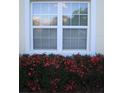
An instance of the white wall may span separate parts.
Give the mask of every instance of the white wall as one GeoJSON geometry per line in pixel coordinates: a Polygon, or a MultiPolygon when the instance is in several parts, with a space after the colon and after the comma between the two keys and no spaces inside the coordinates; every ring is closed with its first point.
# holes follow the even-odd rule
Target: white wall
{"type": "Polygon", "coordinates": [[[24,53],[25,49],[25,42],[24,29],[24,0],[19,0],[19,53],[24,53]]]}
{"type": "MultiPolygon", "coordinates": [[[[97,8],[96,13],[96,52],[99,53],[104,53],[104,0],[96,0],[96,10],[97,8]]],[[[20,0],[20,26],[19,37],[20,35],[19,40],[19,45],[20,43],[19,47],[20,45],[19,50],[19,51],[21,54],[25,52],[25,41],[24,28],[24,24],[25,26],[24,21],[24,0],[20,0]]]]}
{"type": "Polygon", "coordinates": [[[96,6],[97,7],[96,10],[97,14],[96,15],[96,49],[97,53],[104,53],[104,0],[95,0],[97,1],[96,6]]]}

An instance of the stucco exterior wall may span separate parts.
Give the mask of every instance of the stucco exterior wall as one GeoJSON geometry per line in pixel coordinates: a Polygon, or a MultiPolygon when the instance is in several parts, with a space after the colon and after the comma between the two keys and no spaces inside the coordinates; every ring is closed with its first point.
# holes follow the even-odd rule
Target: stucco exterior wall
{"type": "Polygon", "coordinates": [[[19,53],[21,53],[21,54],[25,52],[25,40],[24,27],[24,0],[19,0],[19,53]]]}
{"type": "Polygon", "coordinates": [[[104,54],[104,0],[96,0],[96,51],[97,53],[101,53],[104,54]]]}
{"type": "MultiPolygon", "coordinates": [[[[100,53],[104,54],[104,0],[96,0],[96,53],[100,53]]],[[[19,2],[20,6],[19,5],[20,9],[19,12],[20,10],[20,16],[19,19],[20,17],[20,21],[19,36],[19,53],[25,53],[25,38],[24,25],[25,27],[24,18],[24,0],[20,0],[19,2]]]]}

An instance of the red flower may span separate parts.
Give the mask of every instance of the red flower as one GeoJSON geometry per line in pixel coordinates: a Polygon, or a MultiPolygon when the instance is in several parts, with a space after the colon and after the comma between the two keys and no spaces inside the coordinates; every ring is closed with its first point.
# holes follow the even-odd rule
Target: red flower
{"type": "Polygon", "coordinates": [[[58,85],[57,85],[60,80],[61,79],[55,78],[57,79],[51,80],[51,82],[52,92],[55,93],[57,88],[58,88],[58,85]]]}
{"type": "Polygon", "coordinates": [[[74,82],[76,81],[69,81],[68,84],[67,83],[64,87],[64,90],[67,92],[75,91],[77,87],[76,83],[74,82]]]}
{"type": "Polygon", "coordinates": [[[32,73],[30,72],[29,71],[28,76],[32,76],[32,73]]]}
{"type": "Polygon", "coordinates": [[[33,62],[34,63],[39,64],[41,60],[41,57],[38,55],[34,55],[32,56],[31,57],[31,58],[33,62]]]}
{"type": "Polygon", "coordinates": [[[31,80],[30,79],[27,83],[28,86],[30,90],[34,92],[38,92],[40,89],[40,87],[38,83],[31,80]]]}
{"type": "Polygon", "coordinates": [[[97,56],[92,56],[94,57],[91,57],[90,61],[95,65],[99,62],[101,61],[101,57],[97,56]]]}
{"type": "Polygon", "coordinates": [[[77,63],[73,60],[67,60],[63,63],[65,64],[65,69],[70,72],[77,74],[81,77],[83,77],[85,72],[85,70],[84,66],[82,67],[83,66],[78,66],[77,63]]]}
{"type": "Polygon", "coordinates": [[[36,87],[34,86],[30,89],[32,89],[32,91],[36,91],[36,87]]]}

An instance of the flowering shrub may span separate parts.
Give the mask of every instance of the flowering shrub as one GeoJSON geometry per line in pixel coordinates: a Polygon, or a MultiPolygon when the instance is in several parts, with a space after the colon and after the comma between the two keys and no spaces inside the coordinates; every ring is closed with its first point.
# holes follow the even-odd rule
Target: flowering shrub
{"type": "Polygon", "coordinates": [[[98,89],[103,88],[104,84],[104,59],[103,55],[89,56],[88,55],[84,56],[83,56],[79,54],[68,57],[66,57],[59,55],[45,55],[47,54],[38,55],[34,54],[36,55],[24,55],[20,56],[19,61],[19,71],[20,75],[19,82],[19,88],[21,92],[41,92],[45,90],[46,91],[49,93],[63,92],[66,93],[74,93],[74,92],[79,90],[86,91],[89,89],[98,89]]]}

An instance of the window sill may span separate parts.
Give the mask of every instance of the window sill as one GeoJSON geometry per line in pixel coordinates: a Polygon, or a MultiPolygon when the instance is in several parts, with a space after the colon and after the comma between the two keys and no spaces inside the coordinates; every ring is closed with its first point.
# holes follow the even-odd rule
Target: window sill
{"type": "Polygon", "coordinates": [[[61,51],[57,50],[53,50],[49,49],[51,50],[33,50],[25,52],[28,54],[32,54],[30,55],[35,54],[60,54],[65,56],[69,56],[74,54],[78,54],[78,53],[82,55],[92,54],[90,55],[95,54],[93,52],[86,50],[72,50],[74,49],[70,50],[63,50],[61,51]]]}

